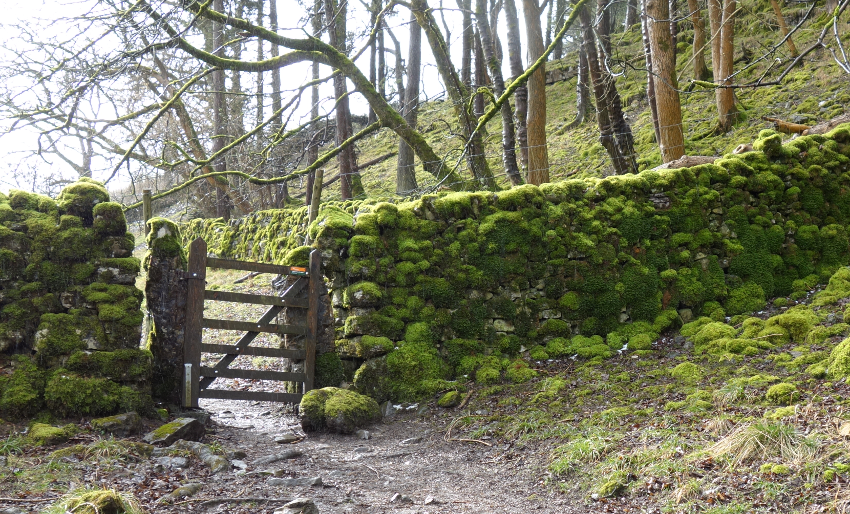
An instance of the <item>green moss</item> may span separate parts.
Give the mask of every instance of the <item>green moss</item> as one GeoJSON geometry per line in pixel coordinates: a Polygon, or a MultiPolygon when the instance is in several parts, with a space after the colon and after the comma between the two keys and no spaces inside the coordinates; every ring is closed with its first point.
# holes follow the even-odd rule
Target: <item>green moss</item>
{"type": "Polygon", "coordinates": [[[360,335],[371,335],[381,337],[387,337],[391,339],[399,339],[404,328],[404,322],[396,318],[386,316],[377,312],[373,312],[359,316],[350,316],[346,319],[345,326],[345,336],[360,335]]]}
{"type": "Polygon", "coordinates": [[[11,418],[20,418],[31,417],[41,410],[44,402],[43,395],[45,384],[45,375],[28,356],[14,356],[13,361],[14,370],[9,378],[0,382],[0,413],[11,418]]]}
{"type": "Polygon", "coordinates": [[[527,363],[519,358],[511,362],[505,369],[505,378],[514,383],[525,383],[537,376],[537,372],[529,367],[527,363]]]}
{"type": "Polygon", "coordinates": [[[125,381],[135,381],[150,380],[152,357],[150,351],[139,349],[121,349],[113,351],[77,351],[68,358],[65,367],[70,371],[96,377],[125,381]]]}
{"type": "Polygon", "coordinates": [[[145,258],[146,263],[152,257],[159,259],[177,259],[185,269],[187,257],[182,244],[180,232],[176,224],[167,219],[158,217],[154,217],[149,220],[147,224],[149,231],[147,238],[148,255],[145,258]]]}
{"type": "Polygon", "coordinates": [[[106,379],[82,377],[61,369],[55,372],[47,382],[44,395],[47,406],[53,411],[63,416],[80,415],[106,415],[118,412],[136,411],[142,413],[149,412],[153,406],[150,396],[106,379]]]}
{"type": "Polygon", "coordinates": [[[373,399],[349,390],[330,387],[325,389],[331,391],[325,402],[324,409],[324,424],[336,432],[346,434],[354,433],[359,428],[376,422],[381,419],[381,412],[378,403],[373,399]]]}
{"type": "Polygon", "coordinates": [[[73,429],[54,427],[46,424],[36,423],[30,427],[27,438],[31,444],[38,446],[51,446],[66,442],[73,433],[73,429]]]}
{"type": "Polygon", "coordinates": [[[103,184],[103,183],[83,177],[73,184],[64,188],[57,198],[57,202],[59,206],[65,213],[82,218],[85,226],[91,226],[93,219],[93,210],[97,204],[109,201],[109,195],[103,184]]]}
{"type": "Polygon", "coordinates": [[[637,334],[629,339],[628,344],[628,348],[630,351],[643,350],[651,350],[654,338],[649,334],[637,334]]]}
{"type": "Polygon", "coordinates": [[[778,405],[786,405],[799,399],[799,393],[796,387],[792,384],[783,382],[774,385],[769,388],[765,395],[765,399],[770,403],[778,405]]]}
{"type": "Polygon", "coordinates": [[[766,303],[766,298],[765,293],[761,286],[754,282],[748,282],[738,288],[732,290],[726,303],[728,313],[733,315],[757,311],[765,307],[766,303]]]}
{"type": "Polygon", "coordinates": [[[674,367],[670,372],[671,376],[676,379],[687,384],[695,384],[702,380],[705,373],[703,368],[691,362],[683,362],[674,367]]]}
{"type": "Polygon", "coordinates": [[[475,379],[476,383],[483,385],[491,385],[500,382],[501,378],[501,373],[499,369],[490,367],[480,367],[475,373],[475,379]]]}
{"type": "Polygon", "coordinates": [[[434,344],[435,340],[435,337],[430,325],[424,322],[418,322],[407,325],[404,335],[404,340],[409,343],[418,343],[430,345],[434,344]]]}
{"type": "Polygon", "coordinates": [[[834,379],[843,379],[850,376],[850,337],[839,343],[831,352],[827,364],[827,371],[830,377],[834,379]]]}
{"type": "Polygon", "coordinates": [[[95,232],[103,236],[123,236],[127,231],[127,226],[122,206],[118,203],[105,201],[107,202],[101,202],[95,205],[92,212],[94,218],[93,225],[95,232]]]}
{"type": "Polygon", "coordinates": [[[343,294],[343,304],[345,308],[358,307],[379,307],[382,301],[383,293],[380,287],[373,283],[363,281],[354,284],[346,288],[343,294]]]}
{"type": "Polygon", "coordinates": [[[549,359],[550,357],[545,347],[540,345],[536,345],[529,350],[529,357],[534,360],[539,361],[544,361],[549,359]]]}
{"type": "Polygon", "coordinates": [[[329,352],[317,356],[315,363],[315,385],[317,388],[332,387],[337,387],[344,381],[344,375],[343,364],[338,354],[334,352],[329,352]]]}
{"type": "Polygon", "coordinates": [[[462,400],[462,396],[460,392],[456,390],[452,390],[447,392],[441,396],[437,403],[438,406],[442,408],[453,408],[459,405],[462,400]]]}

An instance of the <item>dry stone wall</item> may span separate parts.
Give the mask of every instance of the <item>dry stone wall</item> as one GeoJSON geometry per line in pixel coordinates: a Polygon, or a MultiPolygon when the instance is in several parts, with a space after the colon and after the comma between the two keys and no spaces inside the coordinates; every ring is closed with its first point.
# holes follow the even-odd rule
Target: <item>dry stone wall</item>
{"type": "Polygon", "coordinates": [[[306,226],[306,209],[259,212],[228,224],[214,220],[195,220],[186,228],[184,242],[202,235],[216,256],[305,265],[308,241],[322,252],[336,324],[336,350],[354,387],[378,399],[410,400],[447,387],[447,381],[464,374],[484,383],[525,380],[533,374],[526,360],[564,356],[601,360],[621,351],[647,352],[659,333],[701,314],[719,319],[763,308],[772,297],[801,298],[813,283],[823,282],[849,258],[847,224],[850,220],[850,134],[846,124],[825,135],[799,137],[784,143],[777,132],[763,130],[752,152],[726,156],[712,164],[599,179],[573,180],[537,186],[527,185],[500,192],[461,192],[426,196],[410,202],[356,201],[324,204],[315,223],[306,226]]]}
{"type": "Polygon", "coordinates": [[[0,416],[25,417],[46,409],[57,415],[96,415],[136,409],[149,410],[151,402],[149,392],[150,353],[140,348],[142,317],[140,306],[143,294],[134,284],[140,268],[139,260],[133,257],[134,239],[127,229],[122,206],[109,200],[109,195],[101,183],[84,178],[64,189],[57,199],[15,190],[7,196],[0,193],[0,416]]]}

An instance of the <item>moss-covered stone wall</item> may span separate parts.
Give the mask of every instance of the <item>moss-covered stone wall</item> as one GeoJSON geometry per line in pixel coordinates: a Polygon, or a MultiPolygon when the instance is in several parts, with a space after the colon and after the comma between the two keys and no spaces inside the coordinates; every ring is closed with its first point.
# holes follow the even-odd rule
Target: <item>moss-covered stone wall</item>
{"type": "Polygon", "coordinates": [[[305,226],[306,209],[259,212],[230,224],[206,220],[194,220],[184,233],[184,242],[202,235],[215,255],[303,265],[307,256],[306,237],[322,251],[337,320],[337,350],[355,387],[379,398],[409,399],[445,387],[444,380],[465,374],[485,383],[503,379],[524,380],[532,371],[516,356],[537,359],[566,355],[599,360],[622,350],[645,351],[661,331],[701,315],[717,319],[762,308],[771,296],[799,297],[850,259],[847,226],[850,215],[850,128],[847,124],[827,134],[801,137],[783,143],[780,134],[763,130],[752,152],[724,156],[713,164],[598,179],[572,180],[535,187],[528,185],[501,192],[431,194],[410,202],[361,201],[325,204],[313,225],[305,226]]]}
{"type": "Polygon", "coordinates": [[[151,403],[149,395],[150,353],[139,348],[142,320],[140,305],[143,295],[134,285],[141,265],[132,255],[135,243],[133,235],[129,234],[121,205],[109,201],[109,194],[101,183],[83,178],[63,190],[57,199],[12,189],[8,196],[0,194],[0,416],[26,417],[47,409],[57,415],[105,414],[117,411],[145,408],[151,403]]]}

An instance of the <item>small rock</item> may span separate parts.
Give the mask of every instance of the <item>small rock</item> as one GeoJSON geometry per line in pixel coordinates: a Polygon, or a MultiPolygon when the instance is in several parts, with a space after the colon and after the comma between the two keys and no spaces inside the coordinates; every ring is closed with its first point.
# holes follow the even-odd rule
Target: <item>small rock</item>
{"type": "Polygon", "coordinates": [[[399,444],[404,446],[405,445],[411,445],[421,443],[423,439],[423,437],[419,436],[420,437],[415,437],[406,439],[401,441],[399,444]]]}
{"type": "Polygon", "coordinates": [[[188,450],[198,457],[205,465],[207,465],[214,474],[231,469],[229,462],[226,458],[216,454],[212,450],[208,445],[193,441],[178,440],[171,446],[177,449],[188,450]]]}
{"type": "Polygon", "coordinates": [[[244,471],[247,470],[248,465],[247,464],[247,463],[241,460],[232,460],[230,462],[232,466],[244,471]]]}
{"type": "Polygon", "coordinates": [[[0,514],[27,514],[25,513],[27,512],[20,508],[16,507],[10,507],[0,510],[0,514]]]}
{"type": "Polygon", "coordinates": [[[424,501],[424,505],[436,504],[440,504],[439,503],[436,499],[431,496],[427,496],[425,500],[424,501]]]}
{"type": "Polygon", "coordinates": [[[845,437],[850,437],[850,422],[844,422],[839,428],[838,432],[840,436],[845,437]]]}
{"type": "Polygon", "coordinates": [[[262,417],[270,416],[273,413],[270,411],[265,411],[261,413],[258,415],[262,417]]]}
{"type": "Polygon", "coordinates": [[[169,446],[178,440],[198,441],[205,435],[205,429],[203,424],[199,420],[187,417],[181,417],[170,423],[168,423],[145,435],[143,440],[148,443],[156,445],[169,446]]]}
{"type": "Polygon", "coordinates": [[[409,496],[400,494],[401,493],[395,493],[388,502],[393,503],[413,503],[413,501],[409,496]]]}
{"type": "Polygon", "coordinates": [[[361,429],[362,430],[357,430],[356,435],[359,438],[364,440],[368,440],[372,437],[370,431],[361,429]]]}
{"type": "Polygon", "coordinates": [[[182,469],[188,467],[188,460],[184,457],[161,457],[157,459],[156,458],[155,463],[167,469],[182,469]]]}
{"type": "Polygon", "coordinates": [[[5,456],[0,456],[0,467],[6,467],[7,465],[7,457],[5,456]]]}
{"type": "Polygon", "coordinates": [[[355,454],[356,453],[370,453],[374,451],[374,450],[368,447],[364,447],[362,446],[354,449],[355,454]]]}
{"type": "Polygon", "coordinates": [[[275,510],[273,514],[319,514],[319,511],[315,504],[311,499],[303,498],[298,498],[280,508],[275,510]]]}
{"type": "Polygon", "coordinates": [[[302,455],[301,450],[288,450],[279,454],[276,454],[265,457],[260,458],[253,461],[253,465],[257,467],[266,465],[282,460],[290,459],[298,457],[302,455]]]}
{"type": "Polygon", "coordinates": [[[303,477],[301,478],[272,478],[268,480],[268,485],[273,486],[295,487],[318,486],[322,486],[322,477],[303,477]]]}
{"type": "Polygon", "coordinates": [[[219,417],[223,419],[231,419],[235,418],[235,416],[232,412],[228,411],[226,411],[219,414],[219,417]]]}
{"type": "Polygon", "coordinates": [[[226,458],[229,460],[241,460],[247,457],[247,453],[241,450],[234,450],[226,453],[226,458]]]}
{"type": "Polygon", "coordinates": [[[209,423],[211,416],[210,412],[202,409],[197,410],[191,410],[183,411],[179,413],[179,417],[196,419],[204,425],[210,424],[209,423]]]}
{"type": "Polygon", "coordinates": [[[200,492],[204,485],[200,483],[191,483],[176,489],[171,493],[159,499],[159,503],[169,503],[175,500],[192,496],[200,492]]]}
{"type": "Polygon", "coordinates": [[[274,442],[278,444],[289,444],[297,442],[303,439],[299,436],[291,432],[287,433],[281,434],[275,437],[274,442]]]}
{"type": "Polygon", "coordinates": [[[385,420],[389,420],[394,418],[397,411],[395,407],[390,401],[386,401],[385,403],[381,405],[381,409],[382,415],[385,420]]]}
{"type": "Polygon", "coordinates": [[[93,430],[113,435],[121,438],[125,438],[132,435],[140,433],[142,428],[141,417],[135,412],[130,412],[122,414],[103,418],[95,419],[91,421],[91,426],[93,430]]]}

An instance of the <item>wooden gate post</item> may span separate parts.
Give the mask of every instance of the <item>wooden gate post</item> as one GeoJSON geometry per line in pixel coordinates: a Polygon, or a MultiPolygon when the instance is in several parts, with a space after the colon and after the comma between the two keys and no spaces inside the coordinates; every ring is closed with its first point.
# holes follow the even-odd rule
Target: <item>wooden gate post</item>
{"type": "Polygon", "coordinates": [[[182,375],[183,377],[182,388],[183,406],[189,408],[198,408],[200,368],[205,281],[207,253],[207,245],[203,238],[197,238],[191,244],[189,249],[187,278],[188,284],[186,310],[186,319],[182,375]]]}
{"type": "Polygon", "coordinates": [[[317,249],[313,249],[310,254],[309,263],[308,303],[307,324],[307,335],[305,343],[305,367],[306,381],[304,385],[304,394],[314,388],[315,371],[316,349],[318,335],[319,299],[320,281],[323,280],[321,272],[321,252],[317,249]]]}

